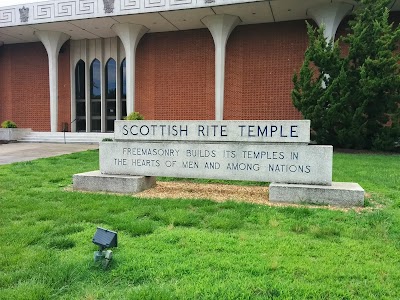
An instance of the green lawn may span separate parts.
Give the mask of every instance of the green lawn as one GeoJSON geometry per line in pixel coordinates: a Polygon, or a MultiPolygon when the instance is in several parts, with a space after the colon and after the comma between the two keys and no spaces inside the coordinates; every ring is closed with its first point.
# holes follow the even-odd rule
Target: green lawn
{"type": "Polygon", "coordinates": [[[0,299],[400,299],[400,155],[334,154],[334,180],[359,182],[371,196],[367,203],[368,209],[361,212],[288,207],[282,208],[230,202],[217,203],[207,200],[162,200],[138,199],[133,197],[65,191],[71,184],[73,174],[98,169],[98,151],[80,153],[16,164],[0,166],[0,299]],[[96,246],[90,242],[98,225],[118,232],[119,245],[114,250],[114,261],[106,271],[92,261],[96,246]]]}

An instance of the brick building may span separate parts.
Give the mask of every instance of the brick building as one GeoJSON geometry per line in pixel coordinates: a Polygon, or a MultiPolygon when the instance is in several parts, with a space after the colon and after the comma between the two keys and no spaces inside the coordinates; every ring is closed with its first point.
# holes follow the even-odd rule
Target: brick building
{"type": "MultiPolygon", "coordinates": [[[[309,0],[286,0],[266,1],[226,0],[55,0],[0,8],[0,122],[9,118],[22,127],[29,127],[36,131],[61,131],[63,123],[68,123],[71,131],[104,132],[113,131],[113,121],[133,111],[138,111],[148,119],[195,119],[199,120],[246,119],[300,119],[301,115],[291,104],[292,75],[301,65],[307,42],[305,19],[313,19],[319,26],[324,22],[326,38],[333,38],[342,19],[353,10],[353,1],[309,0]]],[[[393,2],[392,10],[400,9],[400,0],[393,2]]]]}

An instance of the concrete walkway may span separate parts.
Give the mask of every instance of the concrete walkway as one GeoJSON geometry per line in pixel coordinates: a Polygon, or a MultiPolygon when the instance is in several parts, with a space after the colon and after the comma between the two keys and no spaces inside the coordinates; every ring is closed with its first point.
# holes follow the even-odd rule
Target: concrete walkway
{"type": "Polygon", "coordinates": [[[77,152],[83,151],[91,149],[99,149],[97,144],[92,145],[84,144],[64,144],[34,143],[10,143],[8,144],[0,144],[0,165],[8,164],[16,162],[28,161],[40,158],[55,156],[77,152]]]}

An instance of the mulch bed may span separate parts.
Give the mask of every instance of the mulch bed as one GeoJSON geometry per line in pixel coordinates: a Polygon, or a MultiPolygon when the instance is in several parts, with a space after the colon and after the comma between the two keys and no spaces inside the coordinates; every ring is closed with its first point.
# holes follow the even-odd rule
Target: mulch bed
{"type": "Polygon", "coordinates": [[[240,186],[221,184],[203,184],[187,182],[157,182],[156,187],[144,191],[135,195],[135,196],[145,198],[170,198],[193,199],[208,199],[219,202],[227,201],[231,200],[232,201],[247,202],[259,204],[268,204],[268,187],[248,186],[240,186]]]}
{"type": "MultiPolygon", "coordinates": [[[[222,184],[207,184],[187,182],[166,182],[158,181],[155,187],[133,195],[134,197],[145,198],[172,199],[206,199],[218,202],[230,201],[251,203],[256,204],[280,207],[284,207],[288,206],[295,207],[320,208],[335,210],[346,211],[353,210],[359,212],[366,210],[372,210],[380,207],[359,207],[345,208],[330,206],[297,204],[277,203],[270,203],[268,197],[268,187],[250,186],[242,186],[222,184]]],[[[365,196],[370,199],[370,194],[365,196]]]]}

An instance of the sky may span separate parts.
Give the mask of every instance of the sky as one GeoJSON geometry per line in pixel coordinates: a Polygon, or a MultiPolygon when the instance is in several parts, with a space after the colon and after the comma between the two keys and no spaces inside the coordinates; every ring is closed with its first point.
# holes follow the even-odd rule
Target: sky
{"type": "Polygon", "coordinates": [[[47,0],[0,0],[0,7],[7,6],[17,5],[20,4],[24,4],[36,2],[42,2],[47,0]]]}

